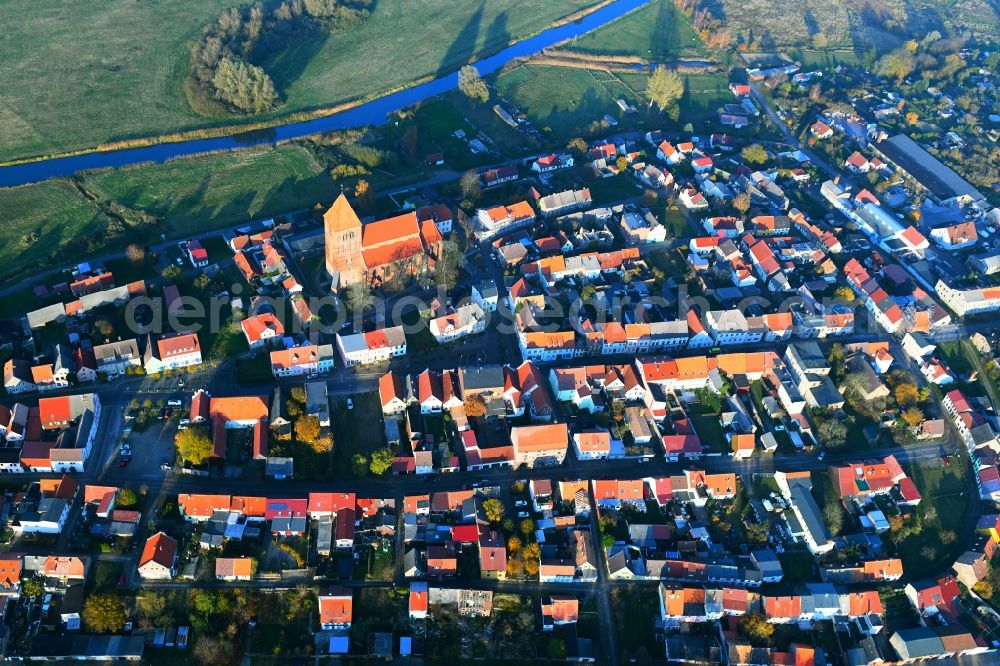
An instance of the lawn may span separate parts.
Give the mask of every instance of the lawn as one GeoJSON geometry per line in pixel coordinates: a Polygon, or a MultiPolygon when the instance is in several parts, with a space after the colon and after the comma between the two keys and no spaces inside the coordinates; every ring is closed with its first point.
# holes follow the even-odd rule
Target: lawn
{"type": "Polygon", "coordinates": [[[609,205],[641,196],[643,191],[637,180],[625,172],[618,175],[591,181],[588,185],[594,205],[609,205]]]}
{"type": "Polygon", "coordinates": [[[333,399],[331,417],[334,442],[334,472],[337,477],[353,477],[352,457],[359,452],[369,457],[373,451],[385,447],[385,440],[383,428],[383,419],[378,394],[374,393],[352,395],[354,410],[348,411],[344,400],[333,399]]]}
{"type": "Polygon", "coordinates": [[[705,52],[704,45],[693,29],[690,20],[678,11],[676,4],[673,0],[657,0],[603,27],[581,36],[564,46],[568,50],[597,55],[636,56],[648,62],[661,62],[681,57],[702,56],[705,52]]]}
{"type": "Polygon", "coordinates": [[[897,544],[898,554],[903,562],[905,571],[912,577],[918,577],[926,571],[934,568],[941,562],[952,557],[953,543],[961,524],[960,517],[965,516],[969,508],[969,496],[963,480],[965,461],[953,458],[950,465],[944,465],[941,461],[931,460],[924,464],[914,465],[907,470],[922,496],[916,518],[912,517],[908,520],[918,520],[923,527],[918,533],[909,536],[897,544]]]}
{"type": "MultiPolygon", "coordinates": [[[[14,188],[0,188],[0,218],[3,222],[0,246],[0,282],[23,274],[24,269],[29,266],[35,269],[61,264],[76,258],[88,250],[87,236],[98,236],[106,220],[96,205],[86,199],[68,180],[53,180],[29,186],[14,188]],[[63,251],[68,247],[73,249],[68,253],[63,251]]],[[[4,123],[0,119],[0,133],[4,123]]]]}
{"type": "MultiPolygon", "coordinates": [[[[681,111],[680,118],[682,122],[715,119],[717,111],[722,105],[735,101],[728,88],[729,80],[727,73],[711,73],[683,74],[685,89],[684,94],[678,103],[681,111]]],[[[648,74],[639,72],[619,74],[621,81],[643,99],[648,81],[648,74]]]]}
{"type": "Polygon", "coordinates": [[[717,414],[704,414],[691,417],[692,424],[697,432],[703,445],[714,451],[724,452],[730,449],[730,445],[725,438],[724,433],[717,414]]]}
{"type": "Polygon", "coordinates": [[[641,103],[634,92],[621,83],[616,76],[603,72],[570,67],[539,65],[520,65],[499,75],[495,83],[499,90],[521,108],[538,128],[551,134],[553,138],[560,141],[584,133],[584,126],[601,120],[606,113],[620,119],[621,112],[614,100],[623,97],[635,103],[641,103]]]}
{"type": "MultiPolygon", "coordinates": [[[[198,3],[144,2],[117,0],[95,3],[76,0],[37,6],[13,0],[0,0],[0,12],[4,17],[4,38],[0,51],[0,159],[5,160],[90,148],[112,141],[237,123],[247,118],[205,118],[192,111],[183,89],[188,72],[188,46],[222,10],[234,4],[228,0],[209,0],[198,3]]],[[[290,113],[378,95],[444,71],[452,71],[468,61],[499,50],[511,41],[543,30],[549,23],[592,5],[592,0],[550,0],[546,2],[495,0],[488,3],[455,3],[450,0],[426,0],[417,4],[403,0],[379,0],[371,17],[350,31],[325,40],[312,40],[273,54],[264,65],[278,86],[285,104],[257,120],[268,120],[290,113]]]]}
{"type": "Polygon", "coordinates": [[[812,555],[808,550],[803,549],[801,550],[786,550],[778,555],[783,571],[783,582],[787,584],[803,583],[816,580],[815,570],[815,561],[812,555]]]}
{"type": "Polygon", "coordinates": [[[249,359],[241,359],[237,361],[237,373],[238,379],[241,384],[254,384],[272,381],[273,377],[270,367],[269,357],[263,354],[249,359]]]}
{"type": "Polygon", "coordinates": [[[120,578],[124,571],[124,567],[121,562],[101,561],[96,561],[91,571],[87,581],[87,592],[109,592],[118,587],[120,578]]]}
{"type": "Polygon", "coordinates": [[[686,238],[691,236],[691,230],[683,213],[675,206],[665,207],[660,217],[661,223],[667,228],[667,239],[686,238]]]}
{"type": "Polygon", "coordinates": [[[655,587],[635,587],[616,587],[611,592],[611,606],[615,625],[618,631],[617,638],[619,650],[638,662],[643,663],[654,657],[663,657],[663,642],[657,640],[653,619],[658,616],[658,600],[655,587]]]}
{"type": "Polygon", "coordinates": [[[295,144],[274,149],[250,150],[180,159],[161,164],[154,164],[93,173],[86,176],[86,184],[94,193],[132,208],[139,208],[164,219],[163,233],[179,236],[226,224],[244,223],[251,218],[260,218],[310,207],[319,201],[332,201],[338,191],[323,167],[306,148],[295,144]]]}

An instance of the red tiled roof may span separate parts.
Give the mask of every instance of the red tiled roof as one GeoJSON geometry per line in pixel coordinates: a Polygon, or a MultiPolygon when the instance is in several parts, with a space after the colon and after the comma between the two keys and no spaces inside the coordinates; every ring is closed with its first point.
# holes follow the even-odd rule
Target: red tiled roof
{"type": "Polygon", "coordinates": [[[176,556],[177,542],[163,532],[159,532],[148,539],[145,544],[138,563],[140,567],[144,564],[152,561],[168,568],[172,567],[176,556]]]}

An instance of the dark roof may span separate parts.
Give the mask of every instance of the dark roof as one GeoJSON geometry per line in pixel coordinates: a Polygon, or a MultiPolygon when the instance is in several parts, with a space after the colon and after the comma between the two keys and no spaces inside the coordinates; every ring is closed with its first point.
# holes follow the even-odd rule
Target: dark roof
{"type": "Polygon", "coordinates": [[[941,200],[964,195],[982,199],[975,187],[937,159],[906,135],[900,134],[875,144],[878,151],[917,181],[933,195],[941,200]]]}

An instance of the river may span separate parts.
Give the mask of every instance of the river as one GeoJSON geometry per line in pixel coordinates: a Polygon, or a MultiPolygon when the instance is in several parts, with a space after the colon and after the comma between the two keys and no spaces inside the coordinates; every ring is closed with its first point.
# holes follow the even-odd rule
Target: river
{"type": "MultiPolygon", "coordinates": [[[[197,139],[110,151],[95,152],[32,162],[0,168],[0,186],[14,186],[59,177],[67,177],[84,170],[116,167],[145,162],[162,162],[174,158],[215,151],[222,151],[299,138],[318,133],[386,122],[387,115],[457,87],[457,71],[331,115],[300,122],[295,122],[249,133],[202,139],[197,139]]],[[[600,27],[645,4],[651,0],[616,0],[577,21],[550,28],[534,36],[513,44],[493,55],[474,63],[482,76],[493,73],[512,60],[536,54],[547,48],[600,27]]]]}

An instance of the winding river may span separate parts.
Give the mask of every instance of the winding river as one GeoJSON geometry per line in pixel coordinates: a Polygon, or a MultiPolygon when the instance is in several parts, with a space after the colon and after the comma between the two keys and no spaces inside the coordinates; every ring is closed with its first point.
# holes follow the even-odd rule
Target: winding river
{"type": "MultiPolygon", "coordinates": [[[[162,162],[174,158],[215,151],[221,151],[262,144],[270,144],[323,132],[385,122],[387,115],[457,87],[457,71],[373,100],[331,115],[247,133],[211,138],[197,139],[110,151],[103,151],[26,163],[0,168],[0,186],[14,186],[59,177],[67,177],[84,170],[124,166],[144,162],[162,162]]],[[[552,27],[536,35],[513,44],[493,55],[477,61],[475,65],[482,76],[494,72],[513,60],[537,54],[544,49],[598,28],[645,4],[651,0],[616,0],[577,21],[552,27]]]]}

